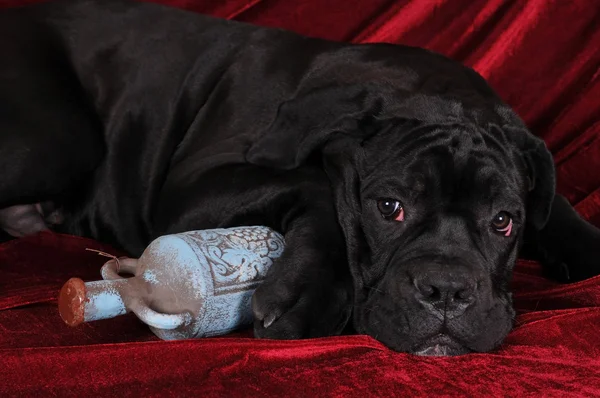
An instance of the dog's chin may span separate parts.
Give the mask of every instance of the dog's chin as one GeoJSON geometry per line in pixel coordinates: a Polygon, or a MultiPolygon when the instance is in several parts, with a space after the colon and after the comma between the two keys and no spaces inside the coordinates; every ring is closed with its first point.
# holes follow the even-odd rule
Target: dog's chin
{"type": "Polygon", "coordinates": [[[429,338],[410,351],[413,354],[421,356],[434,356],[438,357],[443,356],[455,356],[467,354],[473,352],[446,334],[439,334],[430,338],[429,338]]]}

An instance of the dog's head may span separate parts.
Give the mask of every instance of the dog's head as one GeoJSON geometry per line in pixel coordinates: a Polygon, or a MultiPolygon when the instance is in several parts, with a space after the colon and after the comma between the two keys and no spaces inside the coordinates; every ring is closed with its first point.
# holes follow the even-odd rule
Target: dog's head
{"type": "Polygon", "coordinates": [[[369,334],[395,350],[428,355],[450,355],[488,351],[497,346],[511,329],[514,313],[508,285],[526,224],[539,230],[546,222],[554,195],[554,172],[552,159],[543,142],[528,132],[518,117],[507,107],[491,100],[472,107],[459,99],[441,96],[415,95],[387,87],[358,84],[316,89],[282,105],[272,126],[253,147],[248,156],[250,162],[286,169],[298,167],[318,149],[334,191],[339,221],[345,234],[350,265],[354,283],[354,326],[358,332],[369,334]]]}

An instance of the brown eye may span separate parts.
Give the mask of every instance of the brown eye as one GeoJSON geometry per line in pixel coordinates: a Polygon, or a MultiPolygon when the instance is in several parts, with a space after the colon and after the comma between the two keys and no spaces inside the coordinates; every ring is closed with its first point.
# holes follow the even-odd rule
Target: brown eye
{"type": "Polygon", "coordinates": [[[404,221],[404,211],[402,206],[400,202],[396,200],[388,199],[382,199],[377,202],[377,206],[379,211],[385,219],[393,219],[397,221],[404,221]]]}
{"type": "Polygon", "coordinates": [[[496,231],[505,233],[508,232],[508,236],[512,228],[513,223],[512,219],[508,213],[503,211],[498,213],[493,219],[491,225],[496,231]]]}

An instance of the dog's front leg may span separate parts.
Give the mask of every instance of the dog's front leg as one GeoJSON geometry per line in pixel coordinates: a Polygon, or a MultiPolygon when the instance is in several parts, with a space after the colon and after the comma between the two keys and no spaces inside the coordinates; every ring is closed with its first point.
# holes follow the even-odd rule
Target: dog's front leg
{"type": "Polygon", "coordinates": [[[266,278],[255,292],[252,302],[256,336],[264,338],[291,339],[339,334],[347,322],[351,312],[351,284],[344,238],[337,219],[329,181],[321,170],[298,169],[287,172],[280,172],[249,165],[237,165],[212,170],[192,181],[187,178],[178,179],[175,174],[165,185],[158,208],[154,231],[154,236],[191,230],[251,225],[266,225],[282,233],[285,238],[285,249],[282,255],[271,267],[266,278]]]}
{"type": "Polygon", "coordinates": [[[350,315],[351,307],[349,272],[345,252],[345,246],[334,215],[326,208],[331,205],[321,207],[305,200],[290,212],[285,232],[286,248],[282,256],[272,267],[266,279],[254,294],[252,304],[255,317],[255,336],[265,338],[292,339],[323,336],[338,334],[342,331],[350,315]]]}

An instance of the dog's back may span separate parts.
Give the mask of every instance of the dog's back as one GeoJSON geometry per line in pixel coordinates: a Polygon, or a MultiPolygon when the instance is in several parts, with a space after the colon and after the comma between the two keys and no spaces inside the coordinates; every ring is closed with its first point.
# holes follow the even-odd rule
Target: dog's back
{"type": "MultiPolygon", "coordinates": [[[[177,150],[180,158],[186,158],[187,143],[198,152],[197,140],[206,151],[196,155],[214,167],[209,158],[224,150],[212,148],[235,131],[251,132],[267,121],[260,116],[275,112],[277,102],[290,95],[282,83],[271,79],[244,78],[257,75],[264,59],[255,58],[259,43],[276,42],[282,37],[300,37],[286,32],[227,21],[154,4],[119,0],[85,0],[81,1],[57,1],[5,10],[0,13],[0,53],[4,54],[0,68],[0,128],[6,136],[13,133],[28,142],[17,142],[35,152],[36,172],[26,172],[16,167],[23,155],[4,144],[0,165],[12,170],[3,180],[19,180],[18,192],[1,193],[0,209],[39,199],[42,185],[44,200],[66,203],[64,225],[56,227],[64,232],[92,236],[106,236],[110,241],[123,242],[142,248],[147,242],[158,193],[177,150]],[[233,89],[240,94],[228,98],[233,89]],[[278,85],[278,90],[270,89],[269,84],[278,85]],[[196,132],[184,140],[190,129],[196,132]],[[248,126],[247,119],[256,121],[248,126]]],[[[235,141],[228,141],[227,151],[238,154],[239,161],[243,161],[244,142],[242,133],[235,141]]],[[[16,208],[4,218],[8,222],[24,208],[16,208]]],[[[41,224],[33,222],[32,229],[41,224]]]]}

